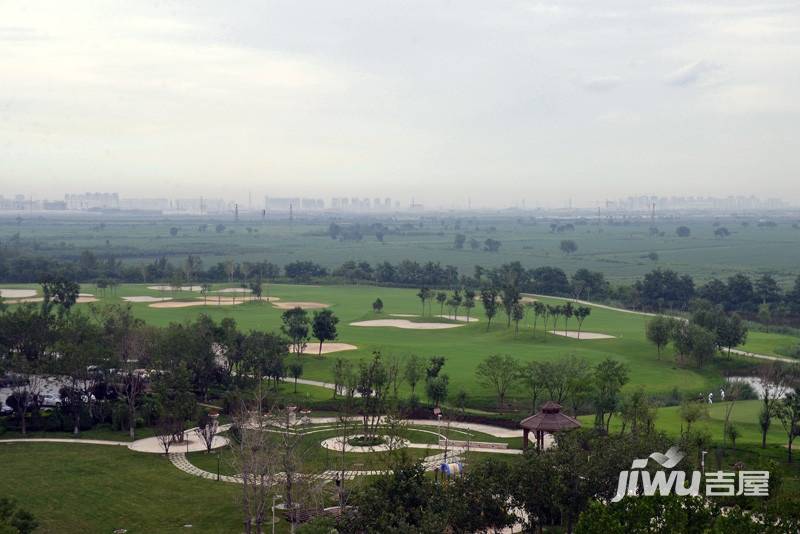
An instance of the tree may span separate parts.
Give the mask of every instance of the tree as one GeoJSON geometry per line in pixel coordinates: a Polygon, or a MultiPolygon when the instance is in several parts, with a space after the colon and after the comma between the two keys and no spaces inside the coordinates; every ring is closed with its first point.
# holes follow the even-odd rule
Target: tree
{"type": "Polygon", "coordinates": [[[542,303],[537,300],[529,304],[529,308],[532,310],[533,322],[533,333],[535,338],[537,324],[539,317],[543,315],[545,307],[543,303],[542,303]]]}
{"type": "Polygon", "coordinates": [[[676,235],[679,237],[689,237],[691,233],[691,231],[689,227],[685,226],[679,226],[676,230],[676,235]]]}
{"type": "Polygon", "coordinates": [[[206,452],[210,453],[214,444],[215,437],[218,431],[218,424],[217,417],[212,417],[207,413],[204,412],[197,422],[197,428],[195,429],[195,433],[202,441],[206,448],[206,452]]]}
{"type": "Polygon", "coordinates": [[[565,335],[569,334],[568,333],[568,323],[570,319],[574,316],[574,312],[575,310],[571,302],[567,302],[561,307],[562,313],[564,317],[564,321],[565,335]]]}
{"type": "Polygon", "coordinates": [[[441,376],[429,377],[426,382],[426,393],[429,400],[436,408],[447,399],[449,382],[449,378],[446,374],[441,376]]]}
{"type": "Polygon", "coordinates": [[[413,354],[408,357],[404,370],[404,377],[407,383],[410,385],[412,392],[411,391],[412,399],[415,395],[415,389],[417,384],[423,377],[425,370],[424,361],[415,354],[413,354]]]}
{"type": "Polygon", "coordinates": [[[681,403],[680,410],[680,417],[687,424],[686,428],[683,432],[684,435],[689,433],[693,424],[700,420],[708,418],[708,404],[702,400],[698,401],[696,400],[686,399],[681,403]]]}
{"type": "Polygon", "coordinates": [[[373,302],[372,306],[373,312],[379,314],[382,312],[384,306],[382,301],[379,297],[373,302]]]}
{"type": "Polygon", "coordinates": [[[389,386],[388,374],[380,353],[375,351],[371,360],[359,362],[359,368],[357,384],[357,388],[362,404],[362,412],[363,432],[365,437],[374,437],[381,417],[383,415],[389,386]]]}
{"type": "Polygon", "coordinates": [[[581,329],[582,331],[582,325],[585,320],[591,313],[591,308],[584,306],[578,306],[575,310],[574,314],[578,323],[578,339],[580,339],[581,329]]]}
{"type": "Polygon", "coordinates": [[[788,368],[781,362],[774,361],[760,367],[757,373],[758,380],[762,397],[762,405],[759,417],[759,424],[762,435],[762,448],[766,448],[766,440],[767,434],[771,425],[771,421],[777,410],[779,401],[784,395],[788,388],[793,377],[797,375],[797,370],[788,368]]]}
{"type": "Polygon", "coordinates": [[[667,317],[659,315],[650,320],[646,324],[646,336],[649,341],[656,345],[658,357],[660,359],[662,350],[669,342],[672,337],[673,323],[671,319],[667,317]]]}
{"type": "Polygon", "coordinates": [[[468,323],[470,320],[470,311],[476,306],[475,302],[476,294],[474,290],[469,289],[465,289],[463,305],[466,310],[466,318],[468,323]]]}
{"type": "Polygon", "coordinates": [[[646,433],[652,431],[656,413],[656,408],[642,386],[639,387],[627,394],[623,395],[620,402],[619,411],[623,424],[621,433],[625,432],[626,427],[629,427],[632,434],[638,434],[641,429],[646,433]]]}
{"type": "Polygon", "coordinates": [[[82,416],[85,408],[91,409],[93,398],[92,390],[99,375],[99,366],[108,360],[110,351],[104,343],[100,328],[84,313],[74,313],[61,319],[57,327],[57,334],[53,349],[60,356],[57,361],[57,367],[66,378],[66,385],[59,391],[65,406],[71,412],[73,421],[73,434],[77,436],[80,432],[82,416]]]}
{"type": "Polygon", "coordinates": [[[282,313],[282,323],[281,331],[288,336],[291,342],[292,351],[296,354],[302,354],[309,338],[309,318],[307,312],[299,307],[295,307],[282,313]]]}
{"type": "Polygon", "coordinates": [[[497,240],[491,238],[487,238],[484,242],[484,251],[488,252],[492,252],[494,253],[498,252],[501,245],[501,242],[497,240]]]}
{"type": "Polygon", "coordinates": [[[339,318],[335,316],[331,310],[323,310],[314,314],[312,325],[313,336],[319,341],[319,350],[318,355],[321,356],[322,346],[324,341],[334,341],[337,337],[337,325],[339,318]]]}
{"type": "Polygon", "coordinates": [[[594,402],[596,412],[595,425],[599,428],[603,428],[608,431],[612,415],[616,411],[619,400],[620,391],[623,385],[627,383],[628,379],[628,368],[623,364],[609,358],[607,358],[596,366],[594,372],[595,394],[594,402]],[[605,420],[605,414],[609,415],[605,420]]]}
{"type": "Polygon", "coordinates": [[[528,362],[519,369],[519,379],[525,387],[528,394],[528,398],[531,400],[530,413],[535,413],[538,404],[537,402],[544,386],[544,382],[542,370],[542,365],[538,362],[528,362]]]}
{"type": "Polygon", "coordinates": [[[431,289],[424,287],[418,291],[417,296],[421,300],[422,306],[422,315],[425,316],[425,306],[426,302],[430,299],[431,295],[431,289]]]}
{"type": "Polygon", "coordinates": [[[343,392],[346,381],[347,375],[352,372],[352,363],[341,358],[336,358],[333,369],[334,383],[334,387],[333,398],[335,399],[338,393],[343,392]]]}
{"type": "Polygon", "coordinates": [[[751,312],[756,309],[757,300],[754,288],[751,280],[745,275],[740,273],[729,277],[727,281],[727,298],[725,304],[726,311],[732,311],[751,312]]]}
{"type": "Polygon", "coordinates": [[[547,305],[548,315],[552,317],[553,321],[553,327],[552,329],[553,333],[556,333],[558,317],[562,314],[563,310],[561,306],[547,305]]]}
{"type": "Polygon", "coordinates": [[[563,254],[569,255],[577,251],[578,247],[574,240],[562,240],[560,243],[560,249],[563,254]]]}
{"type": "Polygon", "coordinates": [[[200,292],[204,299],[204,304],[207,304],[207,299],[208,295],[211,290],[211,284],[207,283],[203,282],[205,283],[202,283],[200,287],[201,287],[200,292]]]}
{"type": "Polygon", "coordinates": [[[289,373],[294,380],[294,393],[297,393],[297,383],[298,379],[302,376],[303,372],[303,363],[298,357],[290,362],[288,366],[289,373]]]}
{"type": "Polygon", "coordinates": [[[58,315],[62,316],[66,313],[68,313],[79,297],[80,287],[78,284],[62,276],[45,276],[41,282],[43,296],[42,303],[42,315],[47,316],[49,315],[53,305],[58,306],[58,315]]]}
{"type": "Polygon", "coordinates": [[[196,407],[196,400],[191,388],[189,373],[185,366],[182,364],[168,372],[164,372],[157,375],[154,386],[154,390],[162,408],[162,412],[159,418],[159,440],[167,455],[171,444],[183,441],[186,422],[193,418],[196,407]]]}
{"type": "Polygon", "coordinates": [[[777,404],[776,413],[780,420],[787,436],[788,463],[792,464],[793,460],[792,452],[794,439],[800,434],[800,394],[793,391],[786,393],[784,399],[777,404]]]}
{"type": "Polygon", "coordinates": [[[440,314],[444,315],[443,309],[448,297],[446,293],[441,291],[436,293],[436,300],[440,305],[440,314]]]}
{"type": "Polygon", "coordinates": [[[460,250],[464,248],[465,240],[466,242],[466,236],[463,234],[459,233],[455,235],[454,240],[454,248],[460,250]]]}
{"type": "Polygon", "coordinates": [[[733,313],[730,317],[722,317],[717,326],[716,337],[718,346],[727,348],[727,353],[729,359],[732,348],[743,344],[746,342],[748,331],[747,327],[742,319],[737,313],[733,313]]]}
{"type": "Polygon", "coordinates": [[[733,450],[736,450],[736,441],[740,436],[741,434],[738,428],[734,425],[731,424],[727,426],[726,434],[727,438],[731,440],[733,450]]]}
{"type": "Polygon", "coordinates": [[[511,311],[511,317],[515,324],[515,335],[517,335],[519,331],[519,323],[524,319],[525,313],[525,309],[523,305],[518,301],[513,304],[511,311]]]}
{"type": "Polygon", "coordinates": [[[264,417],[260,398],[257,398],[257,404],[251,407],[243,403],[236,411],[234,417],[234,425],[238,432],[238,439],[230,440],[230,447],[233,467],[241,474],[242,480],[241,504],[245,534],[262,534],[272,492],[273,486],[277,481],[278,464],[278,442],[273,438],[266,418],[264,417]]]}
{"type": "Polygon", "coordinates": [[[490,387],[494,389],[497,399],[499,408],[503,407],[507,391],[518,377],[520,372],[520,366],[518,362],[508,354],[503,356],[495,354],[487,357],[476,367],[476,375],[479,382],[486,387],[490,387]]]}
{"type": "Polygon", "coordinates": [[[38,528],[39,523],[31,513],[20,507],[14,499],[7,497],[0,497],[0,533],[5,534],[31,534],[38,528]]]}
{"type": "Polygon", "coordinates": [[[497,298],[498,294],[497,290],[493,288],[486,288],[481,290],[481,301],[488,320],[487,326],[487,330],[489,330],[492,319],[496,316],[498,308],[497,298]]]}

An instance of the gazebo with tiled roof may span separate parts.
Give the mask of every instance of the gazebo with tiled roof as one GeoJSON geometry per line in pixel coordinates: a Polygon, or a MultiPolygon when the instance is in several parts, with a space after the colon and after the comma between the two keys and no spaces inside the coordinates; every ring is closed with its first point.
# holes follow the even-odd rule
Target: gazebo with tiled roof
{"type": "Polygon", "coordinates": [[[536,439],[536,446],[538,450],[544,449],[544,433],[553,433],[572,430],[581,427],[580,422],[576,419],[561,412],[562,407],[558,403],[551,401],[547,401],[541,408],[539,412],[526,418],[519,423],[523,430],[523,448],[527,448],[529,443],[529,433],[533,432],[536,439]]]}

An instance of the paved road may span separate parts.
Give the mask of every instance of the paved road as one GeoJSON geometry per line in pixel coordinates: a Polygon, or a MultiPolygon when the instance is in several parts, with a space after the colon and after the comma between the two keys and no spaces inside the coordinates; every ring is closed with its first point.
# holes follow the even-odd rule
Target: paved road
{"type": "MultiPolygon", "coordinates": [[[[597,303],[582,300],[578,300],[567,297],[563,297],[526,293],[521,295],[537,298],[544,298],[568,301],[603,309],[642,316],[655,317],[657,314],[626,309],[597,303]]],[[[776,361],[795,364],[799,361],[795,359],[755,353],[738,349],[732,349],[731,352],[739,355],[763,360],[776,361]]],[[[680,320],[686,320],[684,317],[668,316],[680,320]]]]}

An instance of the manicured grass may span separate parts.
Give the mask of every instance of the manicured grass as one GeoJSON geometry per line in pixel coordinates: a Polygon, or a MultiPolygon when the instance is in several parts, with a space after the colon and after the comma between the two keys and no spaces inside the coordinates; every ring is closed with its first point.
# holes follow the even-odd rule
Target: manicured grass
{"type": "MultiPolygon", "coordinates": [[[[28,431],[24,436],[21,432],[8,430],[0,434],[0,439],[9,439],[28,438],[26,439],[41,438],[74,439],[92,439],[114,441],[132,441],[127,430],[112,430],[109,425],[99,425],[91,429],[83,431],[77,436],[70,432],[38,431],[28,431]]],[[[152,426],[151,427],[137,428],[135,432],[135,439],[141,439],[155,435],[155,430],[152,426]]]]}
{"type": "MultiPolygon", "coordinates": [[[[761,400],[748,400],[746,401],[737,401],[734,405],[731,413],[730,422],[735,425],[741,434],[737,441],[737,445],[761,444],[761,435],[758,423],[758,416],[761,406],[761,400]]],[[[723,440],[723,432],[726,409],[730,407],[730,402],[717,402],[710,406],[708,417],[693,424],[693,428],[702,428],[708,430],[713,440],[721,444],[723,440]]],[[[661,430],[671,436],[678,436],[686,424],[682,420],[680,414],[680,405],[658,408],[655,424],[657,430],[661,430]]],[[[779,419],[774,417],[767,438],[767,444],[782,446],[786,443],[786,436],[779,419]]],[[[621,427],[621,419],[616,415],[612,420],[611,431],[619,431],[621,427]]],[[[594,416],[580,416],[579,420],[585,425],[594,425],[594,416]]]]}
{"type": "MultiPolygon", "coordinates": [[[[668,393],[675,389],[691,393],[717,389],[722,382],[722,370],[739,364],[745,360],[720,358],[701,369],[690,363],[678,365],[668,349],[659,360],[654,347],[644,337],[645,316],[594,307],[583,327],[583,331],[611,334],[615,339],[597,340],[577,340],[544,333],[540,323],[535,334],[531,327],[533,318],[529,314],[517,335],[512,327],[507,329],[505,317],[501,312],[489,328],[481,306],[476,306],[470,314],[481,321],[445,330],[405,330],[389,327],[350,327],[351,322],[380,318],[391,318],[389,314],[422,314],[422,307],[415,290],[366,286],[328,286],[270,285],[267,292],[285,301],[315,301],[329,304],[340,319],[338,341],[356,345],[359,349],[315,357],[306,355],[303,378],[332,381],[332,365],[337,357],[357,362],[379,351],[385,356],[405,357],[411,354],[426,358],[436,355],[444,356],[447,360],[444,370],[450,377],[450,392],[453,397],[462,388],[467,393],[468,405],[473,408],[489,409],[495,407],[491,390],[479,382],[474,371],[480,361],[491,354],[509,354],[521,361],[552,361],[573,354],[595,364],[609,356],[627,364],[631,373],[628,387],[643,386],[651,393],[668,393]],[[373,314],[371,304],[377,296],[384,301],[384,313],[373,314]]],[[[164,326],[172,322],[190,321],[203,312],[217,320],[227,317],[234,318],[242,330],[279,330],[282,311],[265,302],[248,302],[240,305],[162,309],[152,308],[146,303],[133,304],[135,313],[150,324],[164,326]]],[[[113,296],[108,290],[102,302],[119,303],[124,295],[160,295],[161,291],[149,290],[146,285],[125,284],[119,287],[113,296]]],[[[793,337],[757,332],[750,339],[764,352],[772,352],[793,337]]],[[[299,386],[299,399],[323,399],[327,393],[299,386]]],[[[524,392],[513,388],[509,398],[523,402],[524,392]]],[[[81,291],[97,293],[96,288],[84,285],[81,291]]],[[[411,392],[404,384],[399,391],[405,397],[411,392]]],[[[441,311],[434,301],[432,316],[441,311]]],[[[572,331],[578,327],[574,319],[569,326],[572,331]]],[[[417,393],[424,395],[424,385],[417,393]]],[[[565,327],[562,318],[558,328],[565,327]]]]}
{"type": "Polygon", "coordinates": [[[135,453],[122,447],[76,444],[43,444],[0,444],[0,495],[14,497],[37,517],[42,526],[36,533],[108,533],[123,527],[131,534],[140,534],[180,532],[241,533],[240,515],[236,500],[238,487],[193,477],[178,470],[162,455],[135,453]],[[183,527],[191,523],[192,529],[183,527]]]}
{"type": "Polygon", "coordinates": [[[750,331],[745,345],[739,348],[746,351],[784,357],[788,357],[779,351],[779,349],[785,349],[800,346],[800,338],[790,335],[756,331],[750,331]]]}

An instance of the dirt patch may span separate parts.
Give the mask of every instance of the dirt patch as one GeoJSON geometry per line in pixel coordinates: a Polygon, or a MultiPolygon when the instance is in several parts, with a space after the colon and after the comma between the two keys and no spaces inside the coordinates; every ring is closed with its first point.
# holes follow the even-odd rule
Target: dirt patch
{"type": "Polygon", "coordinates": [[[461,327],[466,325],[461,324],[443,323],[426,323],[414,322],[402,319],[382,319],[378,320],[372,320],[350,323],[351,326],[372,327],[392,327],[404,329],[427,330],[448,329],[461,327]]]}
{"type": "Polygon", "coordinates": [[[304,309],[320,309],[330,307],[330,304],[321,303],[317,302],[277,302],[272,304],[276,308],[286,310],[296,308],[298,307],[304,309]]]}
{"type": "Polygon", "coordinates": [[[0,297],[5,298],[10,298],[19,299],[24,298],[35,297],[38,292],[34,289],[10,289],[0,288],[0,297]]]}
{"type": "Polygon", "coordinates": [[[556,331],[552,332],[548,332],[548,333],[570,338],[584,340],[614,339],[616,336],[606,334],[589,332],[580,332],[580,334],[576,331],[556,331]]]}
{"type": "Polygon", "coordinates": [[[135,303],[147,303],[167,301],[173,299],[170,297],[166,297],[140,296],[128,296],[124,297],[120,297],[125,301],[135,303]]]}
{"type": "MultiPolygon", "coordinates": [[[[355,345],[344,343],[323,343],[321,354],[326,354],[344,351],[355,350],[359,349],[355,345]]],[[[319,354],[319,343],[309,342],[301,354],[315,355],[319,354]]]]}

